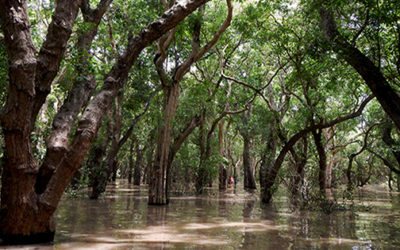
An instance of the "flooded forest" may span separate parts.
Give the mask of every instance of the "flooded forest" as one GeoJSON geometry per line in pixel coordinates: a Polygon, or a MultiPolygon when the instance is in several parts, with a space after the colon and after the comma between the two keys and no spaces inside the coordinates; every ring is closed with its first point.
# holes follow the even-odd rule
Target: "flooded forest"
{"type": "Polygon", "coordinates": [[[0,189],[0,249],[11,249],[400,249],[400,2],[396,0],[269,0],[29,0],[0,0],[0,189]]]}

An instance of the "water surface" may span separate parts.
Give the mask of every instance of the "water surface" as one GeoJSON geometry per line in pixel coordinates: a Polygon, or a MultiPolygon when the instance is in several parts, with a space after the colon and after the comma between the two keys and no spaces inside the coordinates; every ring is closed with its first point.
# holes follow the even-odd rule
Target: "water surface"
{"type": "Polygon", "coordinates": [[[318,211],[291,211],[284,196],[275,198],[273,205],[261,206],[257,193],[248,193],[242,190],[235,193],[232,189],[222,193],[212,189],[208,195],[194,196],[172,197],[169,206],[147,206],[147,191],[145,187],[135,187],[122,181],[109,188],[105,195],[96,201],[88,199],[84,196],[72,199],[64,198],[61,202],[57,211],[57,231],[54,244],[22,247],[26,249],[165,249],[173,248],[184,249],[381,249],[400,249],[400,197],[398,193],[378,192],[365,190],[357,193],[357,200],[367,208],[356,211],[336,211],[328,215],[318,211]]]}

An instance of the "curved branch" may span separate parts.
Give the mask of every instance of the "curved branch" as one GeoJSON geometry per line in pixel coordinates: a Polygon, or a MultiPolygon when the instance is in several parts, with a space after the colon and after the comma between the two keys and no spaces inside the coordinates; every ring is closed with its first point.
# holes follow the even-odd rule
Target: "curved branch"
{"type": "Polygon", "coordinates": [[[104,114],[126,79],[133,64],[143,49],[159,38],[164,34],[173,28],[187,16],[209,0],[188,0],[184,2],[176,4],[162,15],[162,17],[151,23],[147,26],[137,35],[129,39],[128,44],[122,55],[118,57],[117,61],[106,77],[103,86],[89,104],[83,113],[78,125],[76,132],[68,152],[64,156],[60,158],[59,166],[50,180],[45,191],[40,198],[40,203],[44,203],[47,208],[53,211],[56,209],[56,205],[61,197],[63,192],[74,172],[78,169],[92,142],[100,126],[101,121],[104,114]]]}
{"type": "Polygon", "coordinates": [[[230,0],[226,0],[227,5],[228,9],[228,13],[226,19],[217,31],[212,40],[207,43],[200,51],[196,50],[192,50],[191,56],[188,58],[178,67],[174,76],[174,79],[178,81],[182,78],[185,72],[189,69],[191,65],[199,60],[208,51],[216,44],[222,34],[229,26],[231,22],[232,18],[232,16],[233,8],[230,0]]]}
{"type": "Polygon", "coordinates": [[[289,139],[284,145],[274,163],[271,168],[268,169],[267,177],[264,184],[265,195],[268,197],[263,197],[264,202],[269,202],[272,197],[272,192],[271,188],[274,183],[279,170],[280,170],[281,166],[288,151],[294,146],[297,141],[308,133],[314,131],[318,129],[322,129],[334,126],[334,125],[348,120],[356,117],[360,115],[365,107],[375,96],[371,95],[364,100],[358,109],[354,112],[345,116],[343,116],[328,122],[314,125],[312,125],[298,132],[289,139]]]}

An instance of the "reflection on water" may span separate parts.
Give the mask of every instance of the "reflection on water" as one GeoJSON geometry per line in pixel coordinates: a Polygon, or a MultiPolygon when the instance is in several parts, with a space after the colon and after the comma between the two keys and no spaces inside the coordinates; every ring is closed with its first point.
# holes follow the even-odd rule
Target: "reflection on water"
{"type": "Polygon", "coordinates": [[[147,249],[182,248],[197,249],[201,248],[222,249],[375,249],[391,249],[400,248],[400,201],[399,194],[365,191],[358,193],[359,201],[371,208],[362,212],[338,211],[328,215],[315,211],[291,212],[284,197],[275,199],[274,204],[261,207],[257,193],[235,192],[230,191],[222,193],[212,190],[210,195],[198,197],[193,196],[179,197],[172,197],[169,206],[147,206],[147,189],[130,186],[122,181],[118,185],[110,187],[106,195],[95,201],[82,197],[75,199],[63,199],[57,211],[57,231],[54,245],[42,245],[29,247],[24,249],[133,249],[147,249]]]}

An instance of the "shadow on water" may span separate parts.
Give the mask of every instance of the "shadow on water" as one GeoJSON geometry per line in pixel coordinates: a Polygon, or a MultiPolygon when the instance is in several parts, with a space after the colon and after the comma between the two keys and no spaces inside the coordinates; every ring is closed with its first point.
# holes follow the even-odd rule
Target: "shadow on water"
{"type": "Polygon", "coordinates": [[[294,212],[290,209],[284,196],[275,198],[273,204],[265,206],[260,204],[257,192],[235,191],[220,192],[213,190],[202,196],[188,196],[172,197],[169,206],[147,206],[147,188],[134,186],[122,181],[115,185],[110,186],[106,194],[96,201],[81,197],[73,199],[64,198],[57,211],[57,231],[54,245],[39,245],[24,247],[24,249],[146,249],[182,248],[199,249],[205,248],[220,249],[371,249],[387,248],[391,249],[400,248],[400,197],[398,193],[376,192],[365,190],[358,193],[356,202],[361,203],[371,208],[362,212],[336,211],[328,215],[317,211],[298,211],[294,212]]]}

